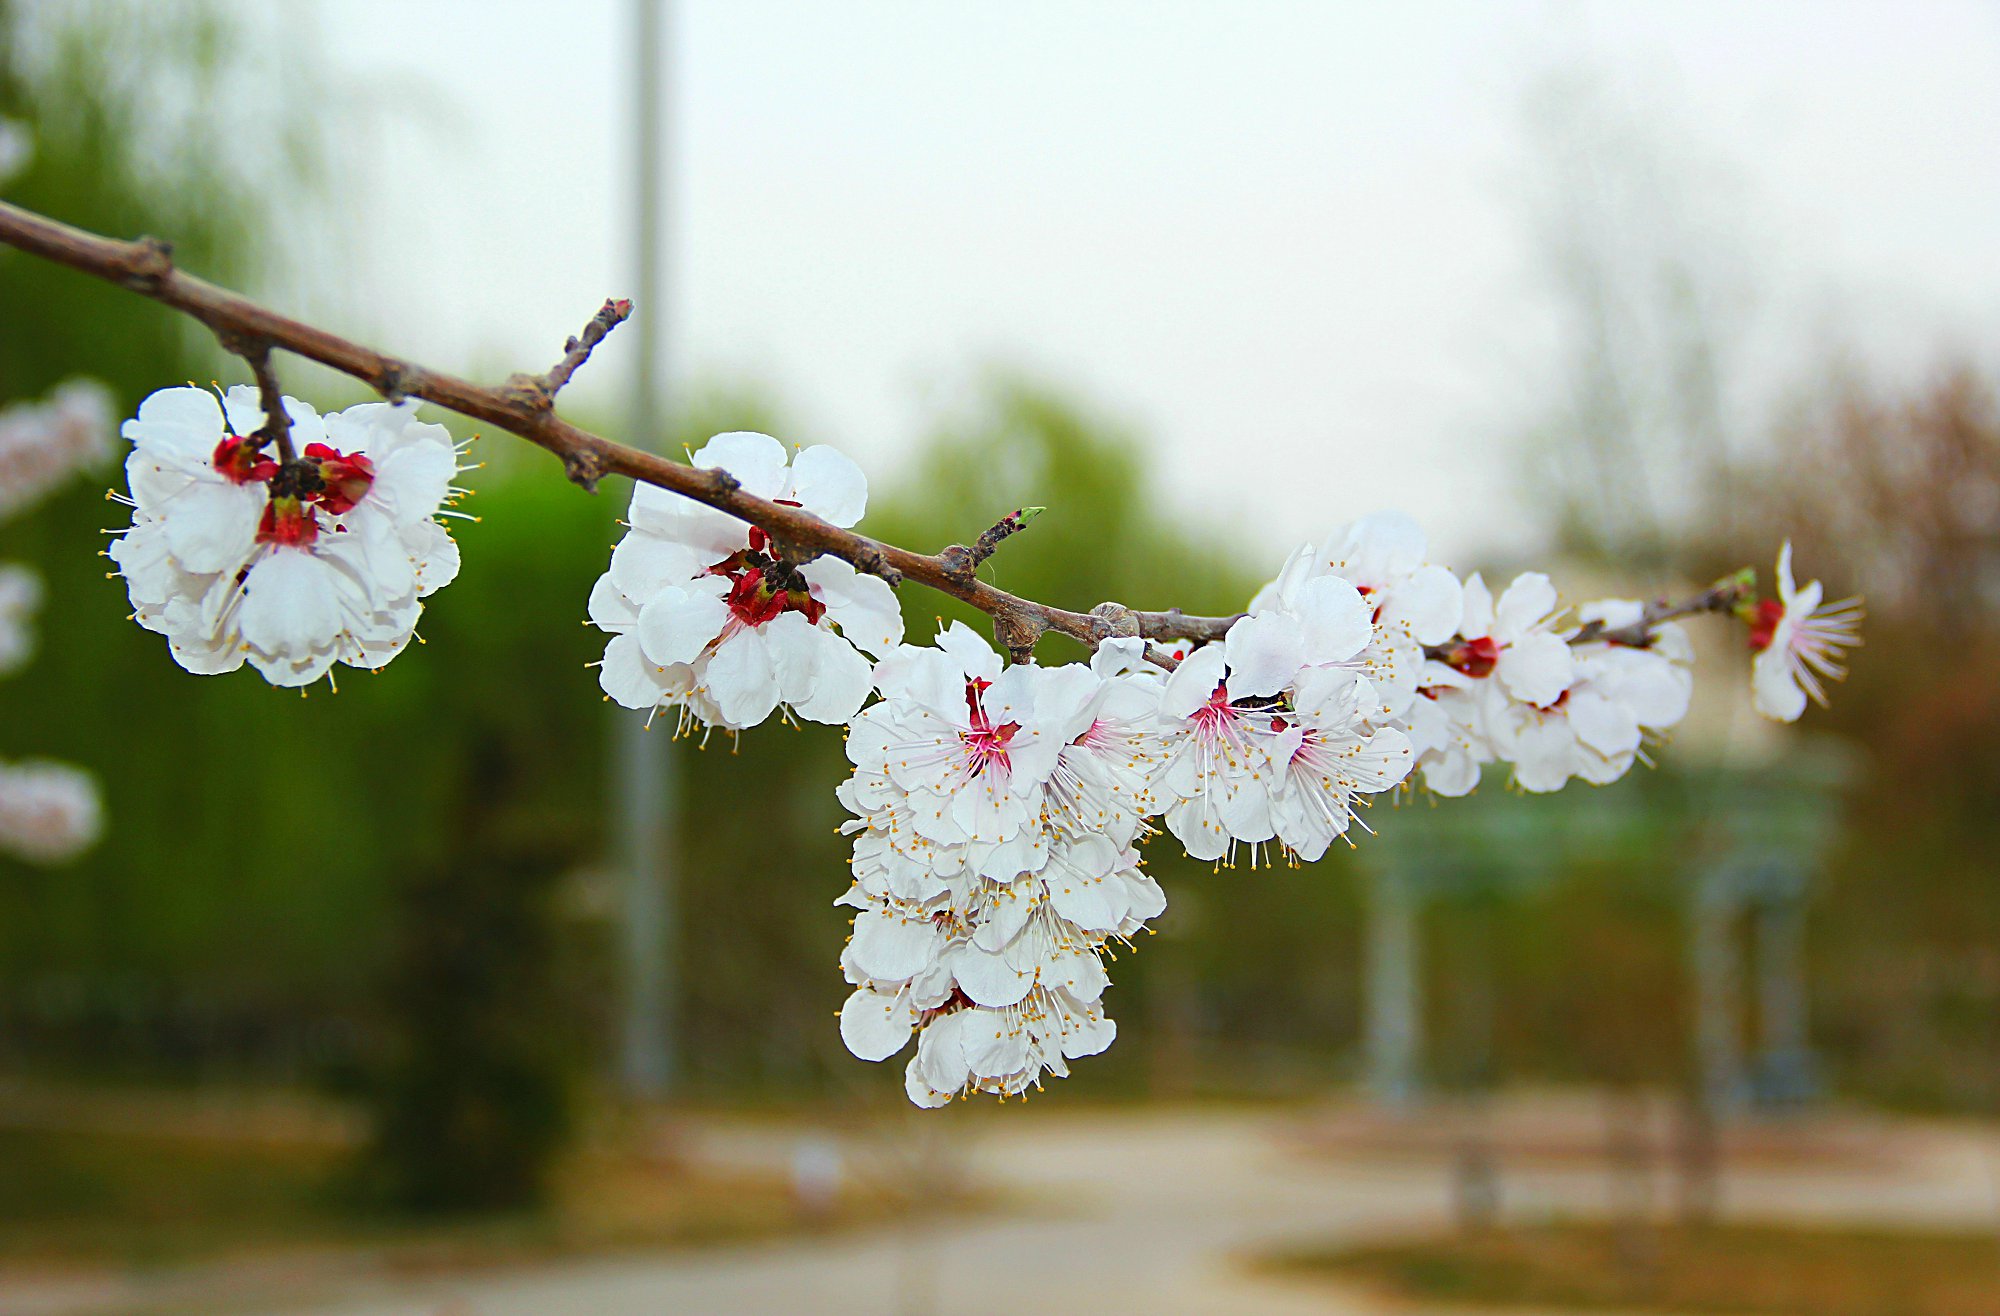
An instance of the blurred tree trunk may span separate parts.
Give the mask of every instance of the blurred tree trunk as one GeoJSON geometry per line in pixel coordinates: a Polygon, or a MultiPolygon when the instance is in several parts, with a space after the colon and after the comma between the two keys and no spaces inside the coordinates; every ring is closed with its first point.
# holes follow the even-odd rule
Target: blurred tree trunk
{"type": "Polygon", "coordinates": [[[566,864],[547,838],[518,834],[527,788],[516,748],[491,735],[473,741],[452,853],[411,879],[402,896],[402,927],[386,1005],[387,1059],[372,1092],[374,1136],[365,1167],[366,1181],[380,1199],[399,1209],[428,1212],[514,1209],[539,1205],[547,1192],[550,1167],[570,1128],[568,1023],[554,987],[557,942],[552,895],[566,864]]]}

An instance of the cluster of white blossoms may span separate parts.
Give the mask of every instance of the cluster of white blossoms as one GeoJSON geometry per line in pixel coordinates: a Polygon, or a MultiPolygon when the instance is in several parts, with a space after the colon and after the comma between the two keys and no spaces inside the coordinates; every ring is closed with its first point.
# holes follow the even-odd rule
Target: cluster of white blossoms
{"type": "MultiPolygon", "coordinates": [[[[1159,824],[1198,860],[1313,862],[1360,823],[1360,809],[1417,774],[1438,795],[1465,795],[1493,763],[1529,792],[1619,779],[1689,708],[1692,650],[1682,629],[1632,600],[1603,600],[1568,612],[1545,575],[1521,574],[1496,600],[1484,582],[1429,562],[1424,535],[1401,514],[1372,515],[1296,552],[1215,643],[1104,639],[1088,663],[1005,665],[992,644],[955,622],[926,645],[904,644],[895,597],[885,583],[828,556],[797,559],[765,532],[680,495],[641,485],[624,536],[589,601],[590,620],[612,635],[599,674],[606,696],[639,711],[673,710],[676,730],[695,723],[740,731],[782,711],[848,727],[851,886],[837,902],[857,911],[840,965],[852,991],[840,1013],[840,1035],[854,1055],[879,1062],[912,1047],[904,1082],[912,1102],[936,1107],[963,1093],[1021,1094],[1107,1047],[1116,1031],[1104,1008],[1106,946],[1132,938],[1165,909],[1164,893],[1142,870],[1141,846],[1159,824]]],[[[1819,612],[1817,586],[1793,590],[1786,551],[1777,601],[1727,595],[1757,649],[1758,707],[1795,718],[1778,685],[1814,693],[1854,635],[1855,605],[1819,612]]],[[[691,456],[695,466],[726,469],[744,489],[851,528],[866,509],[866,483],[852,463],[824,446],[788,454],[768,435],[722,434],[691,456]]]]}
{"type": "MultiPolygon", "coordinates": [[[[1557,592],[1544,574],[1523,573],[1496,600],[1477,573],[1464,582],[1460,620],[1453,635],[1428,658],[1409,722],[1426,786],[1440,795],[1462,796],[1478,783],[1483,765],[1497,761],[1511,765],[1513,784],[1534,793],[1558,790],[1573,776],[1600,785],[1616,780],[1632,767],[1647,736],[1667,732],[1686,715],[1692,690],[1692,649],[1682,629],[1672,622],[1653,626],[1644,648],[1590,640],[1574,643],[1577,627],[1564,628],[1557,592]]],[[[1641,621],[1644,608],[1633,600],[1604,600],[1578,609],[1578,620],[1615,630],[1641,621]]]]}
{"type": "MultiPolygon", "coordinates": [[[[68,478],[108,454],[113,420],[108,392],[95,381],[74,380],[57,387],[45,401],[16,403],[0,410],[0,521],[23,511],[68,478]]],[[[25,862],[47,865],[68,862],[95,843],[102,831],[102,808],[96,781],[86,770],[42,759],[11,764],[0,760],[0,853],[25,862]]],[[[45,594],[39,574],[24,565],[0,562],[0,677],[14,674],[31,660],[35,647],[34,619],[45,594]]],[[[0,120],[0,180],[7,174],[7,123],[0,120]]]]}
{"type": "MultiPolygon", "coordinates": [[[[1522,573],[1500,593],[1429,561],[1425,536],[1401,514],[1374,514],[1296,551],[1238,618],[1200,628],[1208,641],[1105,638],[1087,663],[1006,665],[992,644],[955,622],[928,644],[909,645],[891,585],[834,555],[808,553],[705,503],[643,483],[634,494],[625,533],[588,599],[588,620],[610,636],[598,674],[606,698],[674,725],[743,731],[775,716],[848,726],[851,886],[838,902],[857,911],[841,965],[852,992],[840,1013],[840,1034],[854,1054],[878,1062],[912,1047],[905,1084],[914,1103],[937,1107],[964,1093],[1021,1094],[1109,1045],[1116,1029],[1104,1011],[1108,946],[1137,935],[1166,908],[1162,889],[1142,870],[1141,847],[1159,828],[1193,856],[1225,865],[1314,861],[1358,826],[1370,802],[1416,779],[1439,795],[1465,795],[1493,764],[1528,792],[1617,780],[1688,711],[1693,651],[1674,613],[1729,610],[1751,630],[1758,710],[1793,720],[1858,639],[1859,605],[1821,606],[1818,584],[1795,589],[1786,546],[1775,599],[1757,600],[1746,574],[1678,610],[1612,598],[1568,610],[1545,575],[1522,573]]],[[[156,392],[126,426],[133,526],[112,546],[140,624],[167,636],[176,661],[198,673],[251,665],[276,685],[306,685],[338,662],[378,668],[410,639],[423,597],[456,574],[457,550],[436,520],[460,465],[449,435],[402,405],[369,404],[324,417],[286,399],[298,460],[273,454],[256,392],[156,392]]],[[[690,455],[694,466],[725,471],[742,491],[848,529],[863,518],[869,490],[855,463],[825,445],[792,452],[766,434],[726,433],[690,455]]],[[[13,614],[0,576],[0,662],[13,614]]]]}
{"type": "Polygon", "coordinates": [[[1141,870],[1137,848],[1164,760],[1154,725],[1162,682],[1126,679],[1140,642],[1109,641],[1089,665],[1005,667],[989,643],[955,622],[930,646],[901,646],[883,658],[873,675],[882,698],[854,718],[847,745],[855,770],[838,795],[854,815],[853,884],[839,902],[859,910],[841,964],[854,990],[840,1013],[840,1031],[850,1050],[866,1060],[884,1060],[918,1037],[905,1082],[912,1102],[935,1107],[968,1090],[1016,1095],[1110,1045],[1116,1028],[1103,1011],[1105,943],[1130,938],[1166,907],[1162,890],[1141,870]]]}
{"type": "MultiPolygon", "coordinates": [[[[679,495],[642,484],[634,492],[627,531],[589,598],[590,621],[612,635],[600,667],[601,688],[617,704],[649,712],[674,709],[676,717],[736,731],[760,724],[781,708],[807,720],[840,725],[856,715],[872,689],[870,657],[891,651],[903,639],[903,615],[889,585],[830,555],[795,564],[759,528],[679,495]]],[[[866,511],[867,480],[850,458],[820,444],[789,457],[780,441],[759,433],[718,434],[690,458],[696,466],[727,470],[749,494],[803,508],[837,527],[852,527],[866,511]]]]}
{"type": "Polygon", "coordinates": [[[415,403],[368,403],[322,417],[306,404],[284,398],[296,459],[284,462],[260,431],[266,420],[256,389],[238,385],[220,396],[193,386],[156,391],[122,429],[133,448],[125,464],[134,523],[108,550],[126,581],[136,621],[166,637],[175,662],[194,674],[226,673],[248,663],[275,686],[305,686],[327,676],[335,663],[378,670],[412,639],[424,598],[456,577],[458,548],[437,518],[455,494],[460,452],[445,427],[417,420],[415,403]]]}

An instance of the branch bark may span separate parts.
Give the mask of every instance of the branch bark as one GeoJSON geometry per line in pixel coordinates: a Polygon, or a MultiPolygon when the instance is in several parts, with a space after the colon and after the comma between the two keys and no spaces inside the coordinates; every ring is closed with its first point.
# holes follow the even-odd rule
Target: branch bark
{"type": "MultiPolygon", "coordinates": [[[[545,376],[518,377],[495,389],[405,361],[275,311],[174,268],[169,244],[149,237],[127,242],[100,236],[0,201],[0,243],[113,283],[187,314],[209,328],[223,342],[280,348],[361,380],[391,401],[415,397],[535,443],[559,459],[571,481],[592,492],[606,475],[623,476],[678,493],[756,525],[800,554],[837,556],[893,585],[912,579],[994,616],[997,637],[1017,660],[1026,660],[1040,636],[1053,631],[1092,647],[1112,633],[1103,619],[1008,594],[936,555],[921,554],[836,527],[806,511],[747,494],[726,471],[700,469],[609,440],[572,424],[554,413],[553,396],[629,309],[629,303],[609,302],[582,335],[571,341],[562,361],[545,376]]],[[[1135,614],[1142,635],[1155,638],[1219,639],[1234,618],[1188,617],[1176,611],[1135,614]]]]}
{"type": "MultiPolygon", "coordinates": [[[[270,352],[281,348],[361,380],[390,401],[418,398],[527,440],[559,458],[569,479],[591,493],[606,475],[623,476],[684,495],[766,530],[798,563],[828,553],[894,585],[913,579],[993,616],[996,636],[1014,661],[1029,661],[1041,636],[1054,631],[1091,647],[1115,635],[1214,643],[1242,616],[1192,616],[1175,609],[1147,613],[1108,603],[1089,613],[1069,611],[1010,594],[977,578],[976,567],[1041,509],[1021,509],[984,532],[971,549],[956,544],[935,555],[920,554],[836,527],[803,509],[748,495],[727,471],[692,467],[585,431],[554,414],[555,396],[596,347],[632,310],[629,300],[608,300],[579,335],[568,340],[563,358],[543,376],[516,374],[500,388],[486,387],[394,357],[292,318],[176,269],[170,244],[149,236],[126,242],[97,235],[0,201],[0,243],[110,282],[189,315],[210,329],[227,350],[244,357],[257,377],[267,417],[264,430],[288,465],[295,459],[270,352]]],[[[1588,622],[1571,637],[1571,643],[1604,642],[1645,648],[1659,623],[1696,612],[1729,612],[1744,595],[1748,585],[1733,577],[1682,603],[1651,602],[1638,622],[1616,629],[1588,622]]],[[[1149,646],[1148,657],[1166,667],[1174,661],[1149,646]]]]}

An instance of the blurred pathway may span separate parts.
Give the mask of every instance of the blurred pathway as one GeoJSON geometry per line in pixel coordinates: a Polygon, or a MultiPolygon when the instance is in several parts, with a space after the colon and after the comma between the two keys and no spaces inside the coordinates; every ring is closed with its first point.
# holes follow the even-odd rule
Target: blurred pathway
{"type": "MultiPolygon", "coordinates": [[[[1383,1141],[1381,1122],[1350,1113],[1302,1123],[1298,1116],[1243,1113],[1056,1115],[1030,1106],[1016,1117],[978,1120],[966,1162],[972,1177],[1012,1197],[1010,1210],[936,1225],[486,1278],[286,1314],[307,1316],[657,1316],[663,1313],[850,1313],[973,1316],[1050,1312],[1226,1313],[1247,1316],[1378,1312],[1367,1299],[1260,1275],[1240,1259],[1269,1249],[1389,1235],[1446,1220],[1449,1186],[1439,1157],[1383,1141]]],[[[1999,1146],[1987,1135],[1919,1126],[1821,1122],[1818,1150],[1804,1157],[1769,1148],[1739,1156],[1726,1184],[1728,1210],[1742,1214],[1993,1226],[1999,1146]]],[[[1537,1148],[1506,1172],[1506,1209],[1528,1213],[1602,1210],[1607,1190],[1602,1169],[1564,1149],[1593,1150],[1602,1134],[1592,1105],[1543,1101],[1506,1118],[1505,1140],[1537,1148]]],[[[705,1135],[702,1153],[724,1161],[784,1163],[796,1137],[721,1127],[705,1135]]]]}
{"type": "MultiPolygon", "coordinates": [[[[661,1316],[775,1313],[974,1316],[1044,1312],[1360,1316],[1382,1310],[1363,1297],[1259,1274],[1242,1259],[1274,1248],[1362,1240],[1446,1221],[1451,1117],[1442,1110],[1398,1124],[1347,1106],[1316,1115],[1235,1111],[1073,1114],[1035,1105],[940,1123],[909,1122],[898,1141],[854,1148],[856,1162],[878,1166],[944,1131],[969,1180],[1000,1195],[992,1213],[824,1236],[496,1273],[348,1287],[342,1300],[279,1308],[178,1295],[181,1311],[263,1312],[268,1316],[661,1316]]],[[[2000,1140],[1967,1128],[1816,1117],[1735,1152],[1726,1185],[1726,1211],[1739,1215],[1994,1227],[2000,1140]]],[[[1601,1213],[1607,1197],[1606,1175],[1593,1155],[1603,1136],[1594,1104],[1544,1097],[1506,1108],[1490,1129],[1502,1144],[1505,1214],[1601,1213]]],[[[718,1164],[787,1167],[803,1132],[797,1127],[702,1121],[689,1128],[690,1153],[718,1164]]],[[[22,1306],[0,1299],[0,1316],[134,1309],[99,1300],[22,1306]]],[[[1671,1201],[1663,1178],[1654,1200],[1671,1201]]]]}

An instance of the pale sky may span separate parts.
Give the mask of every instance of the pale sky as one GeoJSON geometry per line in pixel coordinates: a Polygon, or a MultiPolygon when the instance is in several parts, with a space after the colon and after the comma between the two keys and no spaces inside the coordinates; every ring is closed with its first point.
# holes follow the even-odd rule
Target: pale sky
{"type": "MultiPolygon", "coordinates": [[[[1412,510],[1448,554],[1519,540],[1521,482],[1508,438],[1553,373],[1553,320],[1533,262],[1523,201],[1523,96],[1541,73],[1579,65],[1730,180],[1722,223],[1749,258],[1767,345],[1753,391],[1769,395],[1831,342],[1853,342],[1896,364],[1920,362],[1947,345],[1990,351],[2000,331],[2000,6],[1993,3],[1160,3],[794,3],[685,0],[674,7],[670,331],[672,377],[748,379],[775,387],[800,443],[835,442],[885,480],[926,424],[989,365],[1025,366],[1142,430],[1181,509],[1245,527],[1275,554],[1337,521],[1384,504],[1412,510]]],[[[318,0],[316,24],[326,56],[367,110],[332,116],[349,238],[314,269],[306,304],[352,332],[424,362],[490,375],[544,366],[604,296],[629,292],[629,0],[318,0]]],[[[613,342],[576,390],[609,406],[630,359],[613,342]]]]}

